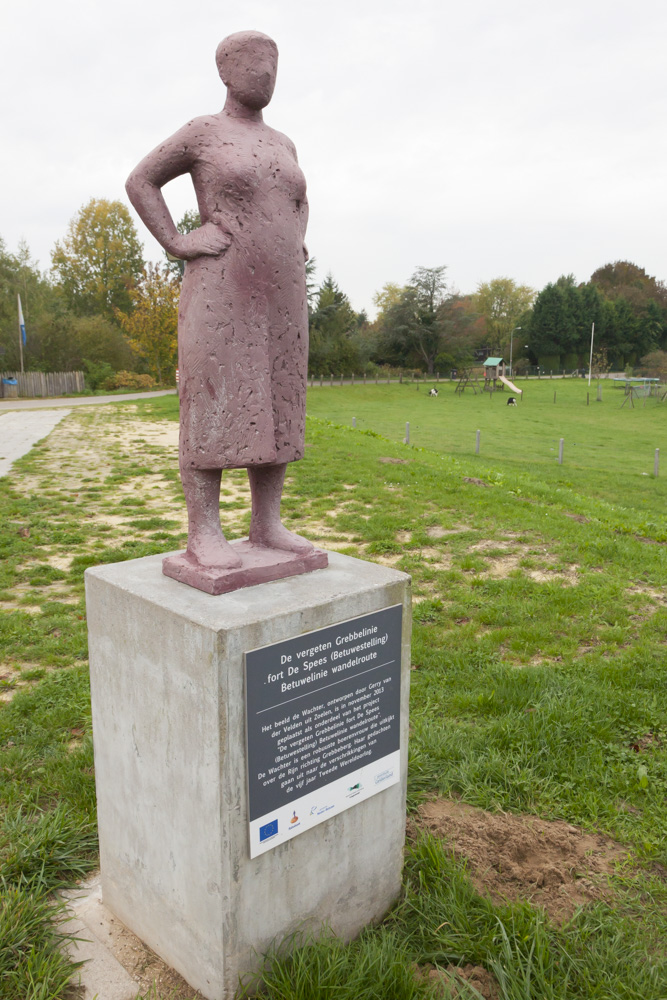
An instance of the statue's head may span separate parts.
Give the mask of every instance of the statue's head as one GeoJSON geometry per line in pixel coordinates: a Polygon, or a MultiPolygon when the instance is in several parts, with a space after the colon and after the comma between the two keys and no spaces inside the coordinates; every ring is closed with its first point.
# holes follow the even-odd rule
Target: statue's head
{"type": "Polygon", "coordinates": [[[216,51],[216,61],[220,77],[234,97],[246,106],[255,110],[260,110],[267,106],[272,96],[276,82],[278,51],[276,44],[269,36],[257,31],[242,31],[230,35],[221,42],[216,51]]]}

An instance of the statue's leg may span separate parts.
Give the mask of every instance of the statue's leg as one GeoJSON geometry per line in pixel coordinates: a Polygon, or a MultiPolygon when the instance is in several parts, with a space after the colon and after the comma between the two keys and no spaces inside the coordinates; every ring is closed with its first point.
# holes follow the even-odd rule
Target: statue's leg
{"type": "Polygon", "coordinates": [[[221,470],[205,470],[180,467],[188,514],[188,540],[187,551],[201,566],[214,569],[229,569],[241,566],[242,560],[226,540],[221,530],[219,509],[221,470]]]}
{"type": "Polygon", "coordinates": [[[251,523],[249,536],[251,542],[259,545],[301,553],[306,553],[313,549],[312,543],[300,536],[291,532],[282,525],[280,518],[280,507],[286,469],[286,464],[278,465],[252,466],[248,469],[252,501],[251,523]]]}

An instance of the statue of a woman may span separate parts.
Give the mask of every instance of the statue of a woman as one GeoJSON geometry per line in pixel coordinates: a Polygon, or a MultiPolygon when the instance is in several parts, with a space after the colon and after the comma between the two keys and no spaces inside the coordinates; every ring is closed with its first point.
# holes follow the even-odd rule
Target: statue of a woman
{"type": "MultiPolygon", "coordinates": [[[[227,87],[227,100],[221,113],[195,118],[145,157],[126,182],[129,198],[149,230],[169,253],[186,261],[179,311],[180,427],[180,466],[189,517],[188,552],[165,560],[165,573],[212,593],[231,588],[210,582],[243,565],[244,549],[225,540],[219,520],[221,469],[247,467],[252,499],[250,543],[245,552],[251,566],[253,549],[290,551],[305,569],[326,565],[326,557],[303,538],[288,531],[280,522],[280,504],[287,463],[303,458],[308,339],[304,238],[308,214],[305,182],[291,140],[263,123],[262,109],[268,105],[275,86],[278,54],[275,42],[263,33],[247,31],[231,35],[218,46],[216,60],[220,76],[227,87]],[[184,236],[178,232],[160,190],[166,182],[190,172],[196,193],[202,226],[184,236]]],[[[252,581],[240,577],[235,587],[252,581]]]]}

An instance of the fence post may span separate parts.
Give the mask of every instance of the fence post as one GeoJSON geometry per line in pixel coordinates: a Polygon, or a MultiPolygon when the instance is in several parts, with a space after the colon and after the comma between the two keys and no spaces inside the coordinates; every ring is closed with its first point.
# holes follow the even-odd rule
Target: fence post
{"type": "Polygon", "coordinates": [[[405,445],[410,443],[410,426],[409,422],[406,422],[406,432],[404,441],[405,445]]]}
{"type": "Polygon", "coordinates": [[[559,442],[558,464],[562,465],[563,463],[564,440],[562,437],[559,442]]]}
{"type": "Polygon", "coordinates": [[[480,453],[480,447],[481,431],[477,429],[476,434],[476,443],[475,452],[478,456],[480,453]]]}
{"type": "Polygon", "coordinates": [[[597,387],[597,401],[602,401],[602,387],[600,383],[599,383],[597,387]]]}
{"type": "Polygon", "coordinates": [[[324,374],[320,373],[320,387],[323,387],[323,375],[324,374]]]}
{"type": "Polygon", "coordinates": [[[333,385],[333,380],[334,378],[333,373],[330,373],[330,387],[334,386],[333,385]]]}
{"type": "Polygon", "coordinates": [[[351,376],[351,385],[354,385],[355,381],[355,376],[354,371],[351,376]]]}
{"type": "Polygon", "coordinates": [[[379,374],[377,370],[376,371],[375,379],[375,383],[377,386],[379,379],[379,374]]]}
{"type": "Polygon", "coordinates": [[[367,374],[365,371],[363,377],[364,385],[366,385],[367,379],[367,374]]]}
{"type": "Polygon", "coordinates": [[[340,378],[340,384],[342,387],[343,383],[343,373],[341,373],[340,378]]]}
{"type": "Polygon", "coordinates": [[[353,417],[352,420],[352,427],[355,428],[356,428],[356,417],[353,417]]]}
{"type": "Polygon", "coordinates": [[[658,478],[659,472],[659,455],[660,449],[656,447],[654,457],[654,474],[655,478],[658,478]]]}

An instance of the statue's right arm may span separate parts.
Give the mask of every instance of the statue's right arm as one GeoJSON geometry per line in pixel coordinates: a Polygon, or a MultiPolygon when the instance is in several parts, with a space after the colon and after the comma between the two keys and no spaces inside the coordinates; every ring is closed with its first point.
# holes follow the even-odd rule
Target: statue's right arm
{"type": "Polygon", "coordinates": [[[179,233],[162,194],[161,187],[175,178],[191,171],[196,159],[196,149],[199,132],[198,121],[193,120],[147,155],[131,173],[126,183],[126,190],[130,201],[146,226],[164,249],[174,256],[183,259],[191,259],[203,255],[216,255],[229,246],[232,238],[218,226],[210,222],[185,235],[179,233]]]}

